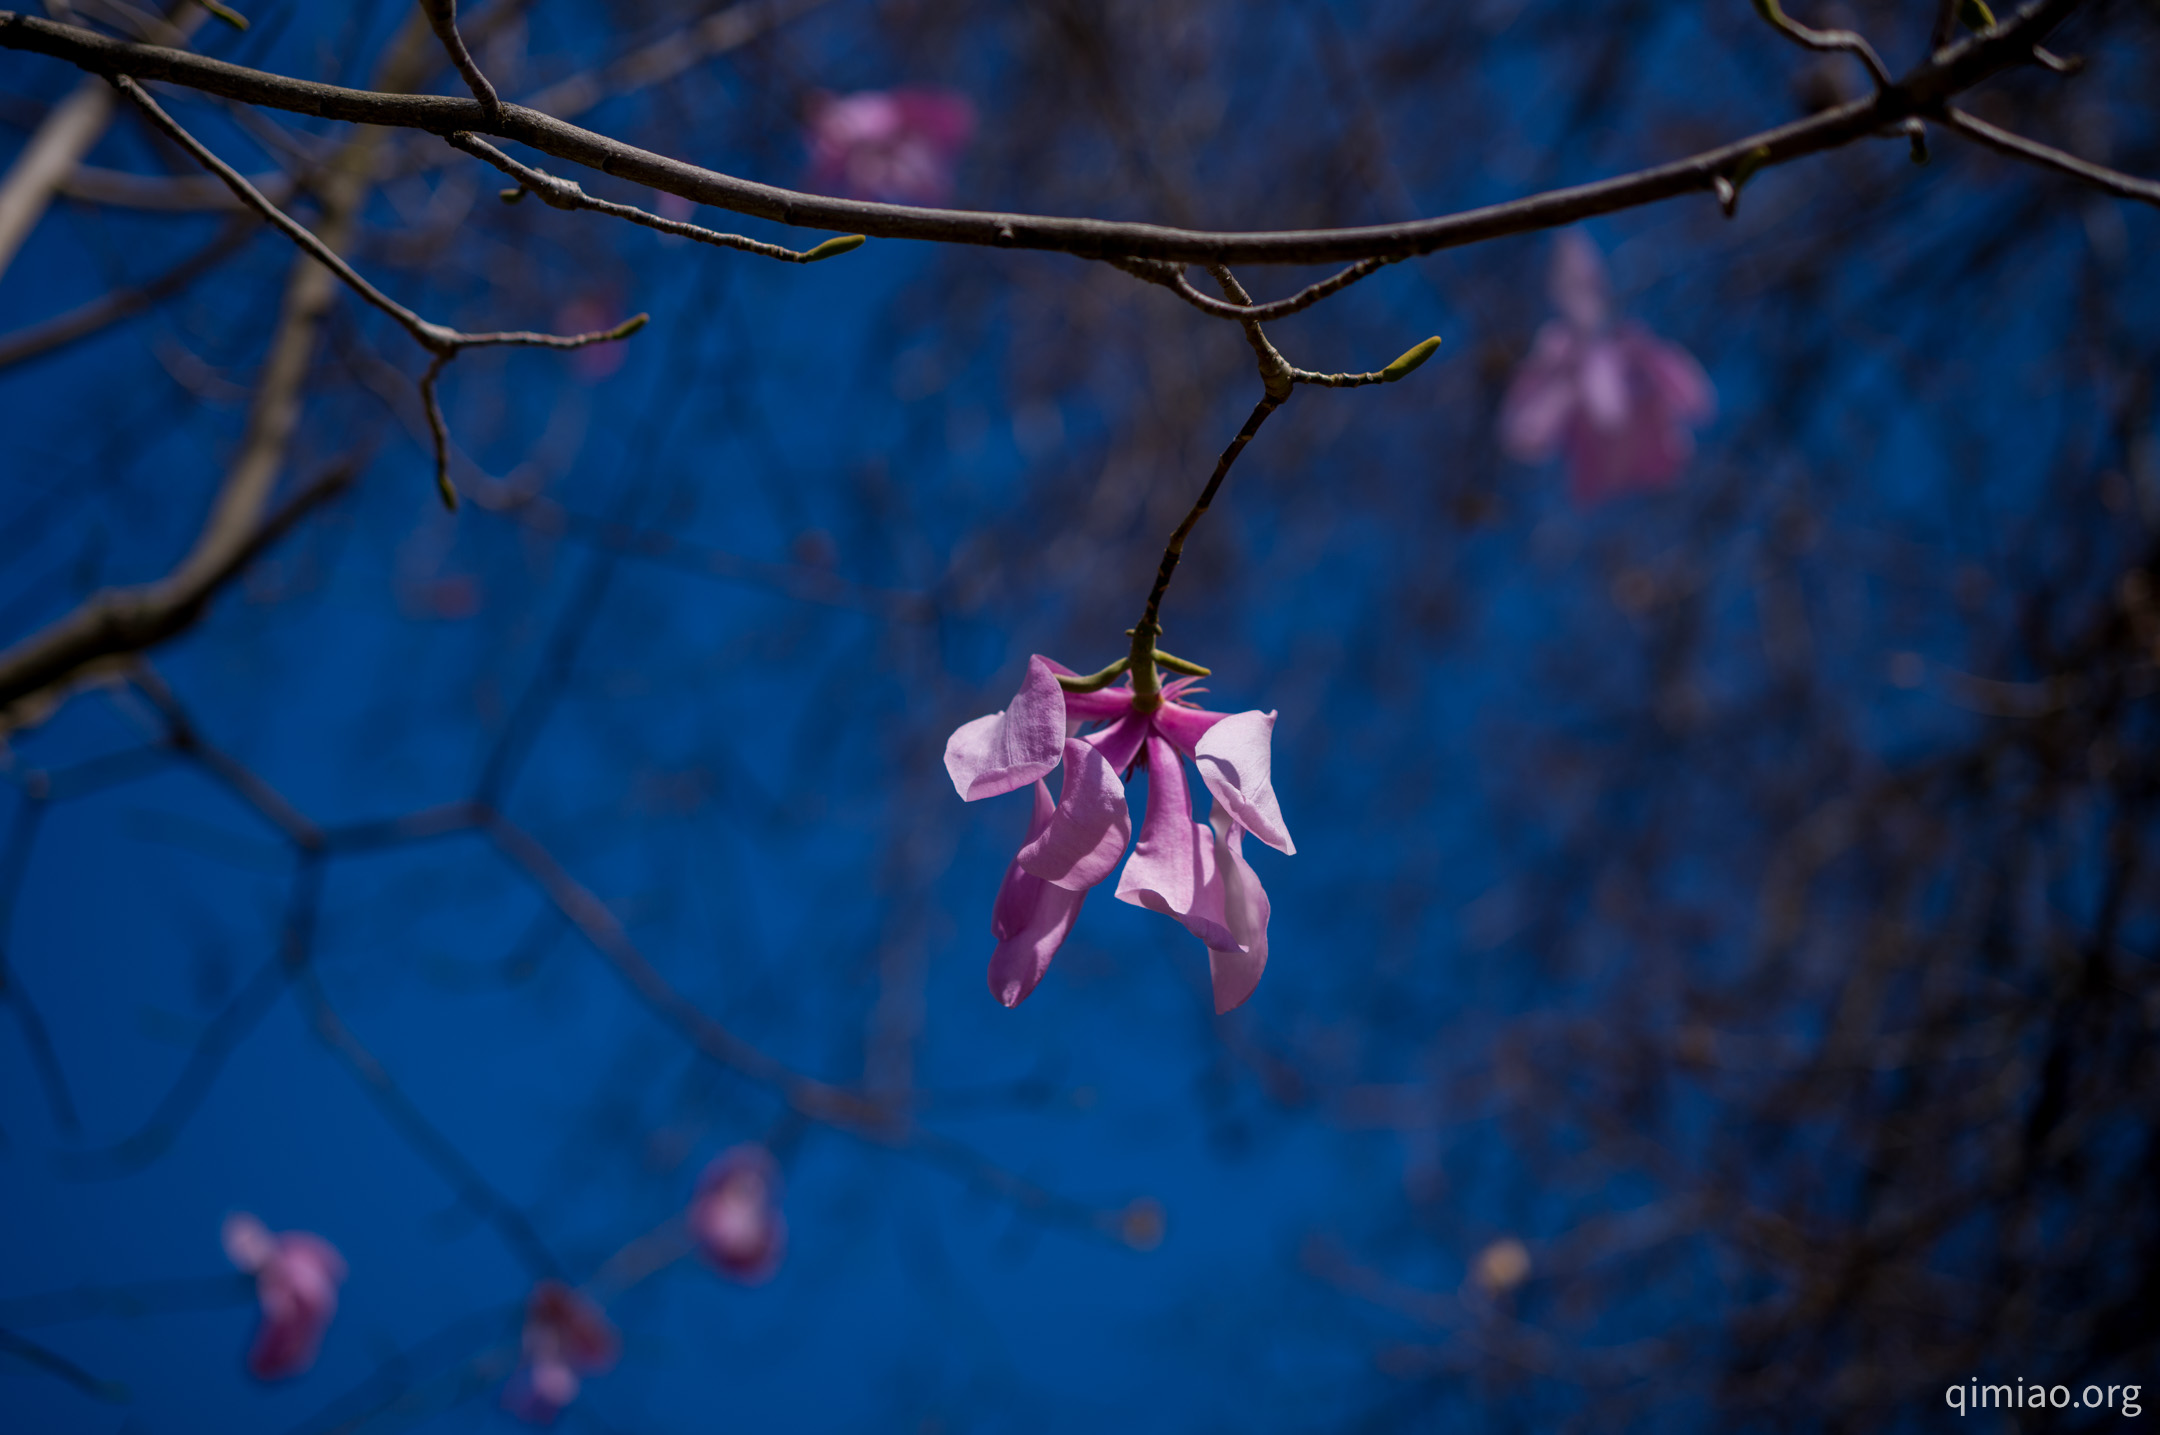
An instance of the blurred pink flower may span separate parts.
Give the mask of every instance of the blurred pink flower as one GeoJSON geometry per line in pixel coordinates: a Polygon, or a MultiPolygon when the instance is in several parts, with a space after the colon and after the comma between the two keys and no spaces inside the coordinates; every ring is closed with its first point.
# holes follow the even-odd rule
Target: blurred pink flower
{"type": "Polygon", "coordinates": [[[222,1230],[222,1246],[235,1267],[255,1276],[262,1317],[247,1361],[250,1372],[259,1379],[276,1380],[303,1373],[313,1364],[337,1304],[337,1287],[348,1275],[344,1260],[330,1243],[308,1232],[271,1233],[255,1216],[237,1211],[226,1218],[222,1230]]]}
{"type": "Polygon", "coordinates": [[[781,1182],[777,1162],[763,1146],[747,1142],[722,1153],[703,1171],[687,1217],[689,1230],[705,1258],[723,1273],[746,1284],[762,1283],[776,1272],[786,1247],[786,1222],[780,1210],[781,1182]]]}
{"type": "Polygon", "coordinates": [[[617,1333],[596,1302],[560,1281],[541,1280],[535,1284],[528,1299],[522,1339],[521,1366],[503,1390],[502,1405],[519,1419],[535,1424],[549,1424],[578,1396],[581,1376],[603,1373],[614,1366],[620,1349],[617,1333]]]}
{"type": "Polygon", "coordinates": [[[1613,324],[1607,273],[1598,249],[1581,231],[1570,230],[1557,237],[1550,279],[1550,295],[1561,316],[1545,324],[1504,399],[1500,423],[1503,445],[1511,457],[1527,462],[1541,461],[1561,449],[1566,453],[1574,501],[1586,505],[1632,491],[1661,489],[1675,481],[1694,451],[1691,429],[1708,421],[1715,409],[1714,390],[1699,363],[1683,349],[1659,339],[1638,323],[1613,324]]]}
{"type": "Polygon", "coordinates": [[[959,794],[968,802],[1034,785],[1033,812],[1024,843],[1008,869],[993,906],[989,985],[1002,1004],[1013,1007],[1034,989],[1070,930],[1084,897],[1123,858],[1132,827],[1121,776],[1143,759],[1150,774],[1147,815],[1116,892],[1118,899],[1173,917],[1208,946],[1216,1011],[1228,1012],[1251,996],[1266,966],[1269,901],[1241,849],[1247,832],[1288,855],[1295,852],[1270,782],[1273,712],[1213,713],[1181,701],[1196,680],[1185,677],[1165,685],[1161,707],[1136,712],[1131,686],[1068,695],[1056,679],[1070,670],[1038,655],[1007,710],[966,723],[949,738],[944,762],[959,794]],[[1194,822],[1182,759],[1191,758],[1213,798],[1210,823],[1194,822]],[[1054,804],[1042,778],[1063,762],[1061,797],[1054,804]],[[1082,739],[1079,727],[1096,720],[1106,725],[1082,739]]]}
{"type": "Polygon", "coordinates": [[[976,111],[964,95],[930,88],[863,92],[845,96],[812,95],[808,107],[807,141],[810,151],[810,188],[894,202],[937,205],[950,196],[955,164],[972,137],[976,111]]]}

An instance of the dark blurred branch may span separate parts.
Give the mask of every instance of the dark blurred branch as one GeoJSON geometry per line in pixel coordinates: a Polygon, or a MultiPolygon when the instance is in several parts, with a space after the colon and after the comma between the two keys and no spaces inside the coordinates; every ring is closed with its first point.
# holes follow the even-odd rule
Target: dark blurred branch
{"type": "Polygon", "coordinates": [[[50,353],[142,311],[178,293],[246,246],[258,231],[251,220],[239,220],[227,226],[211,242],[170,269],[139,285],[112,290],[74,309],[0,337],[0,368],[50,353]]]}
{"type": "Polygon", "coordinates": [[[45,1347],[4,1329],[0,1329],[0,1356],[10,1357],[60,1379],[92,1397],[111,1403],[129,1403],[133,1398],[125,1383],[102,1379],[45,1347]]]}
{"type": "Polygon", "coordinates": [[[202,1103],[227,1059],[265,1017],[289,981],[308,962],[324,866],[318,857],[304,854],[292,879],[279,951],[264,963],[202,1032],[181,1072],[148,1118],[134,1132],[106,1148],[60,1154],[57,1163],[63,1174],[76,1179],[111,1179],[131,1174],[162,1155],[202,1103]]]}
{"type": "Polygon", "coordinates": [[[257,1299],[254,1277],[234,1270],[218,1274],[106,1286],[80,1285],[69,1289],[0,1300],[0,1326],[32,1327],[99,1318],[133,1318],[170,1312],[206,1310],[251,1304],[257,1299]]]}
{"type": "Polygon", "coordinates": [[[48,799],[31,790],[22,793],[6,850],[0,854],[0,996],[14,1011],[58,1129],[71,1137],[80,1131],[80,1119],[55,1044],[41,1014],[13,970],[9,958],[13,912],[41,823],[49,805],[48,799]]]}
{"type": "Polygon", "coordinates": [[[311,971],[301,974],[296,989],[319,1039],[366,1087],[371,1098],[411,1148],[439,1172],[456,1190],[459,1200],[494,1228],[534,1278],[566,1279],[564,1268],[520,1209],[490,1183],[440,1130],[422,1114],[369,1049],[357,1039],[332,1007],[318,977],[311,971]]]}
{"type": "Polygon", "coordinates": [[[2160,207],[2160,182],[2142,179],[2101,166],[1998,127],[1954,107],[1945,107],[1940,118],[1954,131],[1986,147],[2071,176],[2115,196],[2160,207]]]}
{"type": "Polygon", "coordinates": [[[1754,0],[1755,9],[1771,25],[1796,43],[1812,51],[1850,53],[1860,60],[1869,73],[1879,91],[1887,89],[1894,83],[1886,67],[1874,48],[1865,38],[1850,30],[1817,30],[1793,20],[1785,14],[1777,0],[1754,0]]]}
{"type": "Polygon", "coordinates": [[[492,125],[479,101],[373,92],[288,78],[163,47],[130,44],[32,16],[0,11],[0,47],[36,51],[98,73],[169,81],[244,102],[350,122],[419,129],[443,135],[473,130],[516,141],[571,162],[708,205],[802,227],[958,244],[1054,251],[1107,260],[1130,257],[1192,262],[1321,263],[1404,257],[1572,223],[1594,216],[1713,189],[1716,181],[1745,166],[1758,170],[1864,139],[1929,112],[2005,68],[2030,62],[2034,47],[2084,0],[2034,0],[1995,27],[1938,53],[1876,94],[1672,163],[1614,178],[1433,219],[1355,228],[1249,233],[1211,232],[1137,223],[922,208],[822,197],[748,181],[655,154],[521,106],[504,104],[500,126],[492,125]]]}
{"type": "Polygon", "coordinates": [[[155,583],[100,591],[64,618],[0,653],[0,729],[36,715],[22,704],[101,660],[134,654],[184,632],[198,620],[215,594],[313,509],[342,491],[355,477],[365,460],[347,457],[297,493],[266,520],[248,530],[213,534],[173,573],[155,583]]]}

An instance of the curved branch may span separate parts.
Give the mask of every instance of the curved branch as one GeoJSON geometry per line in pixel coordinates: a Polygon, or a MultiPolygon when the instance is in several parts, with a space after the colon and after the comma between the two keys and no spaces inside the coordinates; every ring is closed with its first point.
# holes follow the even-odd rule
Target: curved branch
{"type": "Polygon", "coordinates": [[[2115,196],[2160,207],[2160,181],[2142,179],[2091,162],[1983,121],[1969,113],[1946,105],[1939,118],[1954,131],[1985,147],[2068,175],[2115,196]]]}
{"type": "Polygon", "coordinates": [[[1152,224],[924,208],[821,197],[748,181],[652,153],[518,105],[505,104],[496,127],[477,100],[385,94],[296,80],[175,50],[116,41],[83,29],[12,12],[0,12],[0,47],[44,53],[94,72],[170,81],[238,101],[344,121],[425,130],[439,135],[473,130],[526,144],[556,157],[708,205],[799,227],[987,247],[1063,252],[1094,259],[1133,257],[1189,262],[1342,263],[1371,258],[1403,258],[1508,235],[1567,225],[1597,215],[1713,189],[1715,181],[1759,151],[1765,168],[1851,143],[1938,107],[2002,69],[2030,62],[2033,47],[2084,0],[2033,0],[1997,26],[1938,53],[1879,93],[1669,164],[1496,205],[1406,223],[1334,229],[1245,233],[1199,231],[1152,224]]]}

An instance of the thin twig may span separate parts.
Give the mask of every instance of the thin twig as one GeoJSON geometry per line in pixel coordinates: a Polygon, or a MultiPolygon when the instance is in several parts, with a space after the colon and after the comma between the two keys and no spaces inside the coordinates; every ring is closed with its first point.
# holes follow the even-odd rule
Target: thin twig
{"type": "Polygon", "coordinates": [[[93,1397],[110,1403],[123,1404],[133,1400],[129,1388],[122,1382],[97,1377],[80,1366],[44,1346],[5,1329],[0,1329],[0,1355],[18,1360],[55,1377],[93,1397]]]}
{"type": "Polygon", "coordinates": [[[609,215],[672,235],[793,263],[812,263],[851,251],[865,242],[862,235],[836,236],[803,252],[658,216],[632,206],[589,196],[578,184],[523,164],[471,133],[459,132],[444,137],[450,145],[484,160],[519,181],[520,189],[504,192],[506,201],[530,191],[551,207],[566,210],[585,210],[609,215]]]}
{"type": "Polygon", "coordinates": [[[1360,261],[1285,298],[1267,303],[1227,302],[1202,293],[1185,277],[1182,266],[1158,261],[1114,261],[1119,268],[1167,288],[1194,307],[1211,315],[1244,322],[1270,321],[1302,311],[1395,261],[1381,257],[1360,261]]]}
{"type": "Polygon", "coordinates": [[[42,1015],[11,966],[8,955],[14,909],[43,818],[49,809],[50,797],[28,789],[21,796],[5,852],[0,854],[0,997],[14,1010],[57,1128],[72,1137],[81,1131],[80,1117],[55,1044],[42,1015]]]}
{"type": "Polygon", "coordinates": [[[161,274],[138,285],[112,290],[83,305],[0,336],[0,369],[48,354],[145,310],[178,293],[245,247],[260,230],[250,218],[237,218],[204,247],[161,274]]]}
{"type": "Polygon", "coordinates": [[[1945,107],[1941,119],[1954,131],[1988,148],[2071,176],[2117,197],[2160,206],[2160,182],[2139,178],[2101,166],[1998,127],[1954,107],[1945,107]]]}
{"type": "Polygon", "coordinates": [[[1867,68],[1879,92],[1887,90],[1895,83],[1871,43],[1856,32],[1848,30],[1817,30],[1793,20],[1784,13],[1778,0],[1754,0],[1755,9],[1771,25],[1799,45],[1816,52],[1842,52],[1854,54],[1867,68]]]}
{"type": "Polygon", "coordinates": [[[480,69],[456,26],[457,0],[420,0],[420,6],[453,63],[487,116],[491,125],[500,124],[502,101],[491,83],[480,69]]]}

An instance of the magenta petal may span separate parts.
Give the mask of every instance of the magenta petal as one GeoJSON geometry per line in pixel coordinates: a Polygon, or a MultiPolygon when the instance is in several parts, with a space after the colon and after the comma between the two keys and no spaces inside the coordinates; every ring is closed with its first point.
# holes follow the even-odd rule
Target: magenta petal
{"type": "Polygon", "coordinates": [[[1258,878],[1243,857],[1241,846],[1244,828],[1220,806],[1210,813],[1216,871],[1220,880],[1225,924],[1243,950],[1210,946],[1210,969],[1216,1013],[1221,1014],[1236,1008],[1251,996],[1264,972],[1268,955],[1267,929],[1271,913],[1269,900],[1258,878]]]}
{"type": "Polygon", "coordinates": [[[1208,831],[1192,820],[1188,786],[1174,747],[1158,733],[1148,738],[1149,799],[1140,837],[1124,870],[1116,893],[1117,899],[1174,917],[1211,947],[1236,948],[1239,944],[1222,921],[1221,883],[1216,873],[1212,840],[1202,841],[1208,831]]]}
{"type": "MultiPolygon", "coordinates": [[[[1202,736],[1228,715],[1168,701],[1151,716],[1154,727],[1172,742],[1182,755],[1191,756],[1202,736]]],[[[1167,686],[1164,692],[1169,696],[1170,690],[1167,686]]]]}
{"type": "Polygon", "coordinates": [[[1106,878],[1122,856],[1132,833],[1124,786],[1113,767],[1094,746],[1079,740],[1067,740],[1064,752],[1064,773],[1060,800],[1046,828],[1022,847],[1015,861],[1026,873],[1069,891],[1083,891],[1106,878]]]}
{"type": "Polygon", "coordinates": [[[944,763],[959,795],[970,801],[1010,792],[1037,780],[1058,766],[1065,739],[1066,705],[1055,667],[1045,658],[1034,656],[1021,687],[1005,711],[965,723],[949,737],[944,763]]]}
{"type": "MultiPolygon", "coordinates": [[[[990,961],[988,979],[992,993],[1007,1007],[1014,1006],[1034,989],[1070,930],[1086,892],[1056,886],[1023,870],[1018,856],[1010,863],[993,906],[991,933],[999,941],[990,961]]],[[[1046,785],[1037,781],[1033,812],[1023,852],[1041,842],[1057,815],[1046,785]]]]}
{"type": "Polygon", "coordinates": [[[226,1217],[221,1230],[221,1239],[224,1250],[232,1264],[243,1272],[254,1273],[268,1263],[276,1251],[276,1240],[258,1218],[246,1212],[233,1212],[226,1217]]]}
{"type": "Polygon", "coordinates": [[[1065,706],[1068,719],[1092,720],[1112,720],[1126,716],[1131,710],[1132,690],[1127,686],[1117,686],[1090,693],[1065,693],[1065,706]]]}
{"type": "Polygon", "coordinates": [[[1283,820],[1271,780],[1271,735],[1277,714],[1254,710],[1227,716],[1207,731],[1195,746],[1195,764],[1216,802],[1230,811],[1240,824],[1268,845],[1290,856],[1296,850],[1283,820]]]}
{"type": "Polygon", "coordinates": [[[1682,347],[1659,339],[1637,326],[1625,338],[1640,382],[1659,400],[1675,421],[1692,426],[1702,424],[1715,414],[1715,390],[1699,362],[1682,347]]]}
{"type": "Polygon", "coordinates": [[[1129,714],[1103,730],[1084,739],[1104,758],[1113,771],[1122,773],[1131,765],[1151,730],[1151,719],[1137,714],[1129,714]]]}
{"type": "Polygon", "coordinates": [[[1032,887],[1032,902],[1025,923],[1002,938],[994,951],[988,967],[988,984],[993,994],[1006,1008],[1014,1007],[1034,990],[1070,931],[1085,897],[1085,891],[1069,891],[1020,872],[1016,861],[1008,880],[1017,872],[1019,881],[1032,887]]]}

